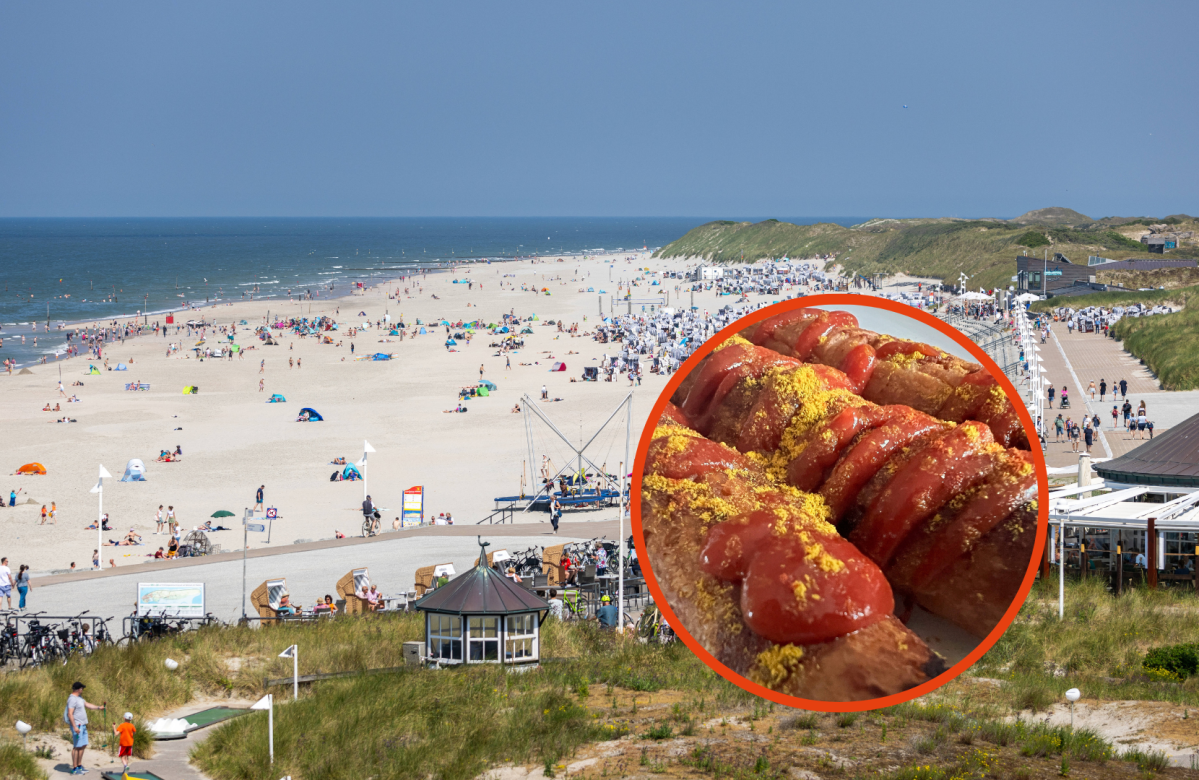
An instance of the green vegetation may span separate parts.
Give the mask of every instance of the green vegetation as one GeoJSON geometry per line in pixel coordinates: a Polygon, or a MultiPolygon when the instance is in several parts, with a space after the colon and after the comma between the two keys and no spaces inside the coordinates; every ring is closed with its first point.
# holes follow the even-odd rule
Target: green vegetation
{"type": "MultiPolygon", "coordinates": [[[[1014,220],[963,220],[941,219],[905,220],[878,219],[848,228],[826,223],[804,226],[771,220],[758,223],[717,221],[701,225],[657,252],[662,257],[699,257],[715,263],[753,262],[760,259],[790,257],[799,259],[832,253],[845,272],[867,274],[896,272],[955,281],[962,271],[970,276],[969,286],[1006,287],[1015,271],[1015,257],[1035,248],[1060,253],[1083,264],[1089,255],[1099,254],[1116,260],[1148,256],[1146,247],[1119,229],[1126,222],[1130,235],[1139,235],[1141,220],[1122,221],[1115,219],[1096,221],[1068,209],[1055,208],[1030,212],[1014,220]]],[[[1173,257],[1196,251],[1188,246],[1162,256],[1173,257]]],[[[1195,229],[1195,225],[1188,221],[1185,229],[1195,229]]]]}
{"type": "Polygon", "coordinates": [[[1145,317],[1124,317],[1116,323],[1111,332],[1114,337],[1123,341],[1123,346],[1129,353],[1142,360],[1154,373],[1161,386],[1168,390],[1190,390],[1199,388],[1199,353],[1194,349],[1199,340],[1199,284],[1190,287],[1147,291],[1112,291],[1068,298],[1034,302],[1031,306],[1032,311],[1049,311],[1062,305],[1077,309],[1089,306],[1125,306],[1136,302],[1152,306],[1161,304],[1185,307],[1182,311],[1145,317]]]}
{"type": "Polygon", "coordinates": [[[1021,235],[1014,242],[1028,248],[1033,248],[1050,245],[1050,240],[1041,231],[1030,230],[1021,235]]]}
{"type": "Polygon", "coordinates": [[[1162,387],[1168,390],[1190,390],[1199,388],[1199,352],[1194,348],[1199,342],[1199,307],[1189,307],[1180,312],[1139,318],[1123,318],[1112,328],[1112,334],[1123,341],[1124,349],[1142,360],[1153,371],[1162,387]]]}
{"type": "Polygon", "coordinates": [[[0,778],[7,780],[46,780],[47,775],[38,765],[34,754],[24,749],[19,743],[0,743],[0,778]]]}
{"type": "Polygon", "coordinates": [[[1115,306],[1126,306],[1131,304],[1187,306],[1199,293],[1199,285],[1177,289],[1138,291],[1134,290],[1099,292],[1093,294],[1037,301],[1030,304],[1030,310],[1038,312],[1052,311],[1057,308],[1066,306],[1076,309],[1092,306],[1110,307],[1115,306]]]}
{"type": "Polygon", "coordinates": [[[1061,692],[1073,686],[1087,691],[1088,696],[1104,700],[1158,700],[1199,707],[1199,676],[1180,681],[1161,678],[1156,680],[1142,674],[1142,664],[1148,652],[1160,646],[1194,641],[1196,617],[1199,607],[1191,590],[1132,588],[1115,598],[1107,589],[1104,579],[1096,577],[1066,583],[1065,621],[1058,618],[1056,569],[1051,576],[1037,583],[1013,624],[985,656],[971,669],[971,675],[1003,680],[1005,684],[989,693],[988,701],[1008,709],[1043,709],[1061,700],[1061,692]],[[1064,673],[1064,677],[1055,677],[1052,672],[1064,673]]]}
{"type": "MultiPolygon", "coordinates": [[[[1146,652],[1193,639],[1194,597],[1177,592],[1136,589],[1114,599],[1097,579],[1068,583],[1067,621],[1056,620],[1056,580],[1037,585],[1013,627],[971,673],[1000,680],[998,685],[960,680],[926,698],[873,713],[823,714],[778,708],[720,679],[683,645],[643,645],[585,625],[546,621],[542,637],[543,667],[518,675],[492,665],[438,671],[409,668],[314,683],[276,707],[275,765],[267,764],[266,713],[251,714],[216,726],[191,755],[198,767],[216,780],[271,780],[287,774],[302,777],[474,778],[500,762],[544,768],[546,776],[566,776],[566,766],[591,743],[606,742],[596,774],[673,773],[753,780],[787,777],[794,766],[826,774],[844,773],[849,763],[865,774],[983,779],[995,766],[1016,777],[1044,776],[1072,765],[1079,776],[1115,778],[1098,770],[1111,760],[1127,759],[1152,772],[1158,759],[1146,752],[1116,756],[1111,745],[1085,729],[1070,730],[1030,719],[1008,720],[1013,711],[1057,703],[1064,688],[1079,685],[1090,699],[1159,699],[1199,707],[1199,679],[1144,675],[1146,652]],[[915,749],[923,763],[904,767],[915,749]],[[734,731],[759,735],[751,744],[734,731]],[[1053,677],[1052,668],[1066,669],[1066,677],[1053,677]]],[[[11,721],[20,716],[41,730],[60,734],[63,693],[74,678],[84,679],[94,700],[108,700],[111,712],[129,709],[151,718],[203,694],[260,695],[263,677],[287,678],[290,662],[275,657],[280,647],[303,642],[301,674],[399,667],[401,643],[421,636],[421,618],[407,614],[258,628],[212,628],[129,648],[105,648],[65,666],[13,672],[0,679],[0,713],[11,721]],[[167,672],[162,662],[167,656],[182,662],[179,671],[167,672]]],[[[0,777],[36,778],[39,773],[5,767],[23,759],[19,749],[10,757],[0,752],[0,777]]]]}
{"type": "Polygon", "coordinates": [[[1147,653],[1142,666],[1147,670],[1161,670],[1169,673],[1176,679],[1185,679],[1199,674],[1199,643],[1188,643],[1155,648],[1147,653]]]}

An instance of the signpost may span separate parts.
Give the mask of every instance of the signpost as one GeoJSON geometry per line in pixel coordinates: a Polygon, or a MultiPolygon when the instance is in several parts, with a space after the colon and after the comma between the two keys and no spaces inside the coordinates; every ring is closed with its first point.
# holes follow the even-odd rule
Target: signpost
{"type": "MultiPolygon", "coordinates": [[[[103,550],[103,532],[104,528],[103,517],[103,479],[113,477],[101,464],[99,467],[99,476],[97,484],[90,491],[98,494],[98,499],[99,505],[97,522],[96,520],[98,539],[98,551],[103,550]]],[[[97,568],[102,570],[102,556],[97,556],[97,568]]]]}
{"type": "Polygon", "coordinates": [[[268,711],[268,738],[270,762],[273,766],[273,694],[267,694],[249,708],[252,710],[264,710],[268,711]]]}
{"type": "Polygon", "coordinates": [[[298,645],[294,644],[278,655],[281,658],[292,658],[293,662],[293,701],[298,699],[298,645]]]}
{"type": "Polygon", "coordinates": [[[367,476],[368,454],[376,451],[369,443],[368,441],[364,440],[364,452],[362,460],[362,471],[364,495],[364,501],[369,494],[367,487],[367,476]]]}

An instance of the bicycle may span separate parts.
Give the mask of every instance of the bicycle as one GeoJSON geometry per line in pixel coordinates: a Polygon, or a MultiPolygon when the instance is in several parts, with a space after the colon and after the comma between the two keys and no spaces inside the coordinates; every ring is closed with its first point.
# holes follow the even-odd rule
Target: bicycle
{"type": "Polygon", "coordinates": [[[364,516],[363,524],[361,530],[362,537],[373,537],[379,534],[381,518],[377,512],[374,516],[364,516]]]}

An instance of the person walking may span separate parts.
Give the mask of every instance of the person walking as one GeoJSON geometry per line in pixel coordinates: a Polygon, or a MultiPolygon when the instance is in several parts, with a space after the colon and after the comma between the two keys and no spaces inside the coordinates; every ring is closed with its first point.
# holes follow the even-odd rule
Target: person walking
{"type": "Polygon", "coordinates": [[[1106,393],[1107,389],[1107,384],[1105,379],[1101,379],[1099,385],[1100,402],[1104,401],[1104,397],[1106,393]]]}
{"type": "Polygon", "coordinates": [[[510,369],[511,367],[510,359],[510,355],[506,355],[505,357],[506,361],[506,369],[510,369]]]}
{"type": "Polygon", "coordinates": [[[1121,394],[1121,397],[1126,399],[1127,387],[1127,381],[1122,378],[1119,382],[1119,386],[1121,394]]]}
{"type": "Polygon", "coordinates": [[[1117,429],[1118,423],[1119,411],[1117,406],[1113,405],[1112,409],[1111,414],[1113,421],[1113,430],[1117,429]]]}
{"type": "Polygon", "coordinates": [[[0,598],[7,598],[7,605],[8,609],[12,610],[12,590],[14,583],[11,571],[8,565],[8,557],[0,558],[0,598]]]}
{"type": "Polygon", "coordinates": [[[561,505],[557,496],[553,496],[550,509],[551,515],[551,521],[554,533],[557,534],[559,530],[559,523],[561,515],[561,505]]]}
{"type": "Polygon", "coordinates": [[[1086,453],[1090,454],[1093,443],[1094,435],[1094,430],[1091,425],[1089,419],[1084,426],[1084,436],[1086,453]]]}
{"type": "Polygon", "coordinates": [[[1096,383],[1092,380],[1091,380],[1088,387],[1088,391],[1091,397],[1094,402],[1097,390],[1096,383]]]}
{"type": "Polygon", "coordinates": [[[18,609],[26,609],[26,600],[31,583],[29,571],[29,566],[22,564],[19,569],[16,579],[16,585],[19,595],[19,600],[18,609]]]}
{"type": "Polygon", "coordinates": [[[479,373],[480,381],[484,380],[483,379],[484,373],[484,366],[482,363],[479,368],[479,373]]]}
{"type": "Polygon", "coordinates": [[[1054,425],[1056,434],[1056,442],[1060,444],[1065,426],[1064,420],[1061,414],[1059,414],[1054,421],[1054,425]]]}
{"type": "Polygon", "coordinates": [[[259,373],[262,374],[264,373],[265,363],[265,359],[260,360],[260,369],[259,373]]]}
{"type": "Polygon", "coordinates": [[[166,519],[169,533],[173,536],[176,535],[178,525],[173,505],[169,505],[166,519]]]}
{"type": "Polygon", "coordinates": [[[156,528],[155,535],[161,534],[163,532],[165,523],[164,516],[164,505],[159,505],[156,515],[156,528]]]}
{"type": "Polygon", "coordinates": [[[256,492],[254,510],[262,510],[264,502],[264,485],[260,485],[256,492]]]}
{"type": "Polygon", "coordinates": [[[128,775],[130,756],[131,758],[136,728],[132,723],[133,717],[132,713],[126,712],[122,723],[113,725],[114,735],[118,737],[119,745],[119,756],[123,762],[124,774],[128,775]]]}
{"type": "Polygon", "coordinates": [[[72,766],[70,773],[74,775],[81,775],[87,772],[82,765],[84,752],[88,744],[88,719],[87,710],[106,710],[106,704],[102,706],[95,705],[84,700],[82,693],[86,686],[81,682],[77,681],[73,684],[71,693],[68,698],[64,717],[70,729],[72,737],[72,748],[71,752],[72,766]]]}
{"type": "Polygon", "coordinates": [[[1055,395],[1055,390],[1053,386],[1049,386],[1047,391],[1049,408],[1053,408],[1054,399],[1055,395]]]}

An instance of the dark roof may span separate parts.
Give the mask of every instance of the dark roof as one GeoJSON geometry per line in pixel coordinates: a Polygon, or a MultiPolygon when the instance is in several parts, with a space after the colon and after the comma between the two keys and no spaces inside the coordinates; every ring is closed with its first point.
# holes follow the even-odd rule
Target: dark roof
{"type": "Polygon", "coordinates": [[[551,607],[546,601],[483,563],[485,556],[481,556],[482,565],[477,566],[424,596],[415,603],[415,609],[449,614],[508,614],[547,610],[551,607]]]}
{"type": "Polygon", "coordinates": [[[1095,465],[1094,469],[1102,479],[1128,484],[1191,487],[1199,487],[1199,415],[1195,415],[1121,457],[1095,465]]]}

